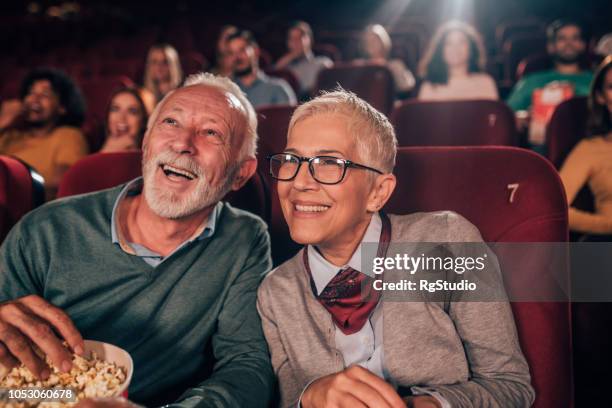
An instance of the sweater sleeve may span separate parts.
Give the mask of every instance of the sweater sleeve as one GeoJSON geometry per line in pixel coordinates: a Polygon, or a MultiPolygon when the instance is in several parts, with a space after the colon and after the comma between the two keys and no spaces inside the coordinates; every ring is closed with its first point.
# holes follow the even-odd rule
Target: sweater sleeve
{"type": "Polygon", "coordinates": [[[269,301],[270,296],[274,296],[264,281],[258,292],[257,308],[261,317],[264,334],[270,350],[271,358],[274,372],[278,379],[280,398],[280,407],[296,407],[302,391],[302,385],[297,382],[294,374],[289,363],[289,359],[282,342],[279,329],[276,323],[273,310],[270,306],[269,301]]]}
{"type": "Polygon", "coordinates": [[[256,308],[256,296],[257,288],[262,278],[271,269],[270,243],[268,234],[262,225],[250,250],[250,254],[240,275],[232,285],[218,318],[217,330],[212,339],[213,351],[216,362],[211,376],[197,386],[186,391],[176,402],[168,406],[174,408],[203,407],[267,407],[271,397],[274,379],[266,343],[261,327],[261,323],[256,308]]]}
{"type": "Polygon", "coordinates": [[[477,301],[483,299],[469,299],[469,295],[453,296],[450,303],[449,314],[463,343],[470,370],[470,376],[467,381],[448,385],[435,385],[426,387],[426,391],[438,393],[448,401],[452,408],[499,407],[530,407],[535,398],[535,393],[530,381],[529,367],[521,351],[512,311],[506,297],[498,262],[493,252],[488,249],[484,243],[466,245],[467,242],[483,242],[477,228],[459,215],[449,219],[449,242],[458,242],[455,247],[466,253],[454,255],[474,256],[486,250],[488,261],[483,271],[470,276],[470,280],[478,284],[479,294],[473,296],[482,296],[481,287],[486,287],[490,294],[486,301],[477,301]]]}

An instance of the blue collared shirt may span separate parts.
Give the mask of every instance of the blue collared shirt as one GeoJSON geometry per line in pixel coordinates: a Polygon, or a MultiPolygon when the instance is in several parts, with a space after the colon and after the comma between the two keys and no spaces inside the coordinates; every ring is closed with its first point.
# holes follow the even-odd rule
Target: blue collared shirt
{"type": "Polygon", "coordinates": [[[113,244],[117,244],[124,252],[138,256],[151,266],[156,267],[175,253],[180,249],[194,241],[205,239],[213,236],[222,206],[221,201],[216,205],[203,226],[196,231],[196,234],[179,245],[172,253],[165,257],[137,243],[129,242],[125,242],[120,235],[118,225],[118,208],[121,201],[127,196],[132,196],[140,194],[142,190],[143,182],[142,177],[138,177],[125,185],[115,201],[112,212],[111,219],[111,239],[113,244]]]}
{"type": "Polygon", "coordinates": [[[234,81],[238,84],[242,91],[246,94],[247,98],[255,108],[268,105],[284,105],[286,104],[295,105],[297,101],[295,94],[289,84],[284,79],[270,77],[262,72],[258,72],[255,80],[248,88],[241,82],[239,78],[234,78],[234,81]]]}

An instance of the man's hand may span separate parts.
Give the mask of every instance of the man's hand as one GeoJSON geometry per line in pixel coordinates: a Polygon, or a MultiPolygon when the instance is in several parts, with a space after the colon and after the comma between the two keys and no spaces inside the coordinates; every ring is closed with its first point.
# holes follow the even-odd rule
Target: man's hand
{"type": "Polygon", "coordinates": [[[18,299],[0,304],[0,371],[9,370],[21,362],[38,378],[46,379],[50,374],[50,369],[34,350],[33,345],[37,346],[46,355],[50,358],[54,366],[65,372],[69,371],[72,367],[72,354],[62,343],[56,332],[64,339],[75,353],[81,355],[84,351],[84,343],[80,334],[67,314],[60,309],[52,305],[37,295],[30,295],[18,299]]]}
{"type": "Polygon", "coordinates": [[[406,402],[408,408],[441,408],[441,406],[437,399],[431,396],[425,395],[415,396],[407,397],[403,400],[406,402]]]}
{"type": "Polygon", "coordinates": [[[363,408],[367,407],[384,408],[405,408],[406,405],[391,385],[366,369],[359,366],[351,366],[343,371],[323,377],[313,382],[305,391],[302,397],[301,404],[303,408],[315,408],[332,407],[363,408]]]}
{"type": "Polygon", "coordinates": [[[135,404],[124,398],[120,397],[116,397],[114,398],[88,398],[80,401],[74,408],[141,408],[141,406],[135,404]]]}

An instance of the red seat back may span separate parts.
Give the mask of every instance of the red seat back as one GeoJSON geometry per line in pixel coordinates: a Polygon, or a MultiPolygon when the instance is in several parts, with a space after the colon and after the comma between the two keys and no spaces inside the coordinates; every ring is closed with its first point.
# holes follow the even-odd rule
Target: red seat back
{"type": "MultiPolygon", "coordinates": [[[[527,150],[509,147],[417,147],[399,149],[395,173],[398,179],[397,189],[385,208],[390,213],[410,213],[420,211],[453,210],[465,217],[478,227],[486,242],[561,242],[567,240],[567,209],[563,187],[555,170],[545,159],[527,150]]],[[[535,407],[550,407],[571,406],[572,396],[571,355],[571,332],[569,304],[560,302],[514,302],[512,306],[523,352],[528,360],[536,393],[535,407]]],[[[518,282],[534,282],[534,271],[546,274],[548,264],[525,264],[524,272],[505,276],[507,285],[513,286],[518,282]]],[[[497,251],[502,270],[510,255],[504,251],[497,251]]],[[[514,266],[518,260],[512,259],[514,266]]]]}
{"type": "Polygon", "coordinates": [[[499,101],[477,100],[471,101],[427,102],[411,100],[402,103],[395,108],[391,116],[391,120],[396,130],[399,146],[441,146],[474,145],[502,145],[515,146],[518,142],[515,126],[514,115],[508,106],[499,101]]]}
{"type": "Polygon", "coordinates": [[[517,67],[522,60],[532,55],[544,54],[547,53],[547,41],[545,35],[536,33],[526,33],[524,34],[518,34],[506,40],[503,46],[503,54],[505,62],[506,79],[513,79],[517,71],[517,67]]]}
{"type": "Polygon", "coordinates": [[[554,65],[552,58],[547,54],[537,54],[535,55],[531,55],[525,58],[521,61],[517,67],[516,75],[516,79],[519,80],[523,78],[523,77],[532,73],[552,69],[554,65]]]}
{"type": "Polygon", "coordinates": [[[366,101],[379,111],[387,115],[391,112],[395,95],[394,86],[394,81],[391,73],[387,67],[379,65],[366,65],[351,63],[344,63],[320,71],[317,79],[316,90],[333,90],[339,85],[345,89],[353,92],[366,101]]]}
{"type": "MultiPolygon", "coordinates": [[[[66,172],[60,184],[57,198],[97,191],[116,186],[141,176],[142,172],[141,166],[142,158],[142,152],[122,152],[120,153],[98,153],[87,156],[76,163],[66,172]]],[[[267,220],[269,212],[264,184],[257,172],[240,191],[229,193],[224,199],[235,206],[252,212],[267,220]]]]}
{"type": "Polygon", "coordinates": [[[44,189],[42,179],[38,174],[34,172],[25,164],[14,158],[6,156],[0,156],[0,244],[11,228],[21,217],[44,201],[44,189]]]}
{"type": "Polygon", "coordinates": [[[261,173],[267,178],[269,167],[266,158],[270,154],[282,152],[286,145],[289,122],[296,106],[282,105],[274,106],[264,107],[257,109],[258,122],[258,126],[257,130],[259,138],[258,147],[258,167],[261,173]]]}
{"type": "Polygon", "coordinates": [[[547,126],[546,133],[549,160],[558,168],[560,168],[567,155],[578,142],[586,136],[587,128],[588,108],[587,97],[574,97],[563,102],[557,106],[547,126]]]}

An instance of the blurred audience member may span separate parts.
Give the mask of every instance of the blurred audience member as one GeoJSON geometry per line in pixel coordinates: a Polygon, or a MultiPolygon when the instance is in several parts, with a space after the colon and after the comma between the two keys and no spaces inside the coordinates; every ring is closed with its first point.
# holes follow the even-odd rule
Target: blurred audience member
{"type": "Polygon", "coordinates": [[[221,28],[216,47],[215,59],[215,66],[211,70],[212,74],[228,77],[232,75],[233,71],[232,63],[229,57],[229,52],[227,43],[228,37],[234,34],[238,31],[238,27],[231,25],[226,25],[221,28]]]}
{"type": "Polygon", "coordinates": [[[228,58],[231,64],[233,73],[233,78],[240,87],[254,107],[268,105],[291,104],[296,104],[296,96],[288,83],[282,79],[268,77],[265,73],[260,70],[258,61],[259,57],[259,47],[250,31],[240,30],[228,36],[227,41],[228,58]]]}
{"type": "Polygon", "coordinates": [[[436,32],[419,64],[419,73],[423,80],[419,93],[418,98],[422,100],[437,100],[498,99],[498,92],[494,80],[484,72],[486,61],[486,56],[482,39],[474,27],[463,22],[457,21],[451,21],[442,25],[436,32]]]}
{"type": "Polygon", "coordinates": [[[142,94],[142,98],[150,114],[155,106],[167,93],[176,88],[182,83],[183,77],[183,73],[178,53],[175,48],[168,44],[158,44],[151,47],[147,57],[144,76],[144,91],[142,94]]]}
{"type": "Polygon", "coordinates": [[[80,91],[71,79],[63,72],[48,68],[39,68],[30,72],[23,81],[20,92],[21,107],[18,114],[11,120],[8,126],[0,130],[0,154],[15,156],[35,168],[44,177],[48,200],[54,197],[60,180],[66,170],[88,152],[87,142],[79,128],[83,123],[85,112],[85,102],[80,91]]]}
{"type": "Polygon", "coordinates": [[[393,75],[397,94],[405,94],[414,88],[415,84],[415,79],[412,73],[406,67],[402,60],[398,59],[390,59],[390,54],[392,46],[391,39],[389,35],[383,26],[379,24],[376,24],[367,26],[363,33],[362,42],[363,51],[365,52],[368,62],[387,66],[393,75]]]}
{"type": "Polygon", "coordinates": [[[548,52],[554,60],[554,66],[553,70],[532,73],[522,79],[516,84],[507,100],[508,105],[515,111],[528,110],[532,104],[532,97],[535,90],[543,88],[548,84],[556,81],[571,84],[573,95],[585,96],[589,94],[589,89],[592,78],[592,72],[581,69],[580,61],[584,56],[586,49],[586,43],[583,30],[577,22],[566,20],[557,20],[549,25],[547,30],[548,44],[548,52]]]}
{"type": "Polygon", "coordinates": [[[592,78],[592,72],[581,68],[581,60],[585,58],[586,44],[583,29],[577,22],[569,20],[557,20],[549,25],[547,30],[548,44],[548,52],[554,60],[554,69],[536,72],[526,76],[516,84],[507,100],[508,105],[517,113],[517,126],[520,132],[528,127],[529,131],[528,141],[531,148],[540,153],[544,154],[546,149],[545,142],[545,129],[557,105],[573,96],[585,96],[589,94],[589,89],[592,78]]]}
{"type": "Polygon", "coordinates": [[[106,135],[105,143],[99,152],[118,152],[136,150],[140,149],[147,123],[148,116],[146,108],[138,90],[131,88],[121,88],[112,95],[107,111],[105,131],[106,135]]]}
{"type": "Polygon", "coordinates": [[[300,93],[299,98],[301,99],[310,95],[314,89],[319,71],[333,66],[333,62],[330,58],[323,56],[315,56],[312,50],[314,40],[312,30],[309,24],[303,21],[299,21],[292,24],[288,30],[287,43],[288,52],[278,60],[275,65],[275,69],[283,69],[288,68],[294,73],[300,84],[300,93]]]}
{"type": "Polygon", "coordinates": [[[560,175],[566,190],[567,202],[571,205],[579,191],[587,184],[595,197],[595,213],[590,213],[573,207],[569,208],[569,225],[571,230],[582,233],[612,235],[612,87],[612,55],[603,61],[595,75],[589,96],[589,131],[590,137],[578,143],[566,160],[560,171],[560,175]]]}
{"type": "Polygon", "coordinates": [[[598,55],[604,57],[612,55],[612,33],[609,33],[602,36],[596,45],[594,51],[598,55]]]}

